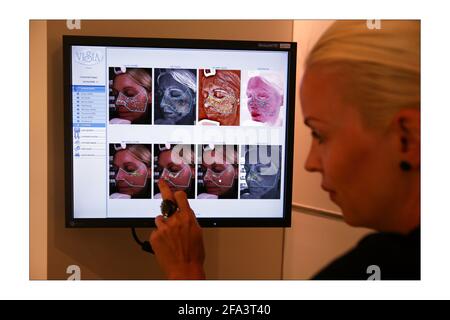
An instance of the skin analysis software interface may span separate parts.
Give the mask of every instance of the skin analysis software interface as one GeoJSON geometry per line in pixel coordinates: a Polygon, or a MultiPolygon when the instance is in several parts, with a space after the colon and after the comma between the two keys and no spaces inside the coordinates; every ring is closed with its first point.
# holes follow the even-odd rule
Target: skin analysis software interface
{"type": "Polygon", "coordinates": [[[191,206],[198,218],[283,218],[284,186],[288,80],[288,51],[132,47],[84,46],[72,45],[71,50],[72,159],[73,219],[135,218],[152,218],[160,214],[161,194],[158,185],[159,179],[164,179],[172,191],[185,191],[191,206]]]}

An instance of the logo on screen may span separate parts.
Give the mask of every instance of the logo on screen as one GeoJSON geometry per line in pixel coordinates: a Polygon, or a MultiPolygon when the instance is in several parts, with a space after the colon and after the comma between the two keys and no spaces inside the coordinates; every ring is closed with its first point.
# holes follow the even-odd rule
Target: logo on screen
{"type": "Polygon", "coordinates": [[[98,50],[86,49],[82,49],[75,52],[75,59],[79,64],[86,65],[94,65],[98,64],[103,60],[103,56],[102,52],[98,50]]]}

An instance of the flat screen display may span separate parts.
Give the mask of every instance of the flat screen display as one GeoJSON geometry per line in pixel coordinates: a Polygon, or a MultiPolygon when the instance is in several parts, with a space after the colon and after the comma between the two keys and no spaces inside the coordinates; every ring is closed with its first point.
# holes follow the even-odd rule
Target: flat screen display
{"type": "Polygon", "coordinates": [[[64,36],[66,212],[66,227],[125,227],[154,226],[154,218],[160,214],[161,194],[158,185],[159,179],[164,179],[172,191],[184,191],[201,225],[212,227],[273,227],[290,226],[295,89],[296,42],[276,42],[122,38],[64,36]]]}

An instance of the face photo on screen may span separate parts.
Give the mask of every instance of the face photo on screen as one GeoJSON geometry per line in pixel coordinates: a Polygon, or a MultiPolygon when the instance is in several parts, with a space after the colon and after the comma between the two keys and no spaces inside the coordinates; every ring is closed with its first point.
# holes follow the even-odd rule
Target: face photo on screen
{"type": "Polygon", "coordinates": [[[238,165],[239,157],[237,145],[210,145],[199,145],[198,148],[199,155],[197,199],[238,199],[238,165]]]}
{"type": "Polygon", "coordinates": [[[236,70],[199,69],[199,124],[204,125],[239,126],[240,122],[240,94],[241,70],[236,70]]]}
{"type": "Polygon", "coordinates": [[[109,189],[110,199],[151,199],[151,193],[152,161],[151,149],[151,145],[145,144],[125,144],[109,144],[109,151],[110,157],[109,174],[110,178],[109,185],[109,189]]]}
{"type": "Polygon", "coordinates": [[[152,124],[152,70],[147,68],[109,67],[109,124],[152,124]]]}
{"type": "Polygon", "coordinates": [[[242,173],[240,187],[240,199],[280,199],[281,163],[281,146],[269,145],[243,145],[241,152],[241,171],[242,173]]]}
{"type": "Polygon", "coordinates": [[[196,69],[161,69],[157,68],[155,71],[155,110],[154,112],[155,124],[164,125],[194,125],[196,121],[196,105],[197,83],[196,69]]]}
{"type": "Polygon", "coordinates": [[[241,126],[260,126],[279,127],[283,125],[284,103],[283,87],[284,87],[281,74],[273,72],[248,71],[243,74],[243,92],[244,90],[241,112],[241,126]]]}
{"type": "Polygon", "coordinates": [[[164,179],[172,192],[178,191],[182,191],[186,192],[188,198],[193,199],[195,196],[195,145],[191,144],[181,145],[183,144],[154,144],[154,163],[155,171],[154,186],[154,199],[160,199],[161,195],[158,184],[160,179],[164,179]]]}

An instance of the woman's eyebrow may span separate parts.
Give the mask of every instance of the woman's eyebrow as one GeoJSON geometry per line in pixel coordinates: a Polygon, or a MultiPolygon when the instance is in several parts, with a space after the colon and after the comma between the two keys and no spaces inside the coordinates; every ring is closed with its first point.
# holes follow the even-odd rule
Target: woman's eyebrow
{"type": "Polygon", "coordinates": [[[322,123],[324,122],[316,118],[312,117],[306,117],[304,120],[304,124],[309,127],[311,127],[314,125],[310,122],[317,122],[322,123]]]}

